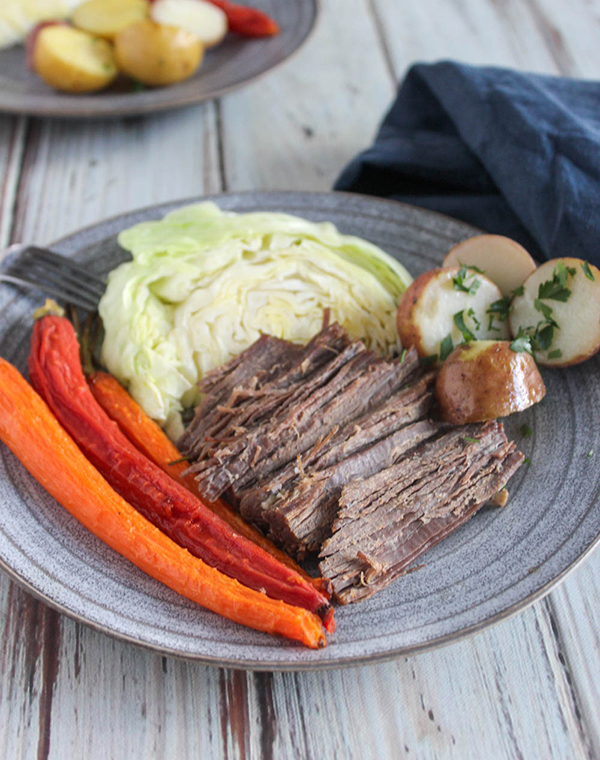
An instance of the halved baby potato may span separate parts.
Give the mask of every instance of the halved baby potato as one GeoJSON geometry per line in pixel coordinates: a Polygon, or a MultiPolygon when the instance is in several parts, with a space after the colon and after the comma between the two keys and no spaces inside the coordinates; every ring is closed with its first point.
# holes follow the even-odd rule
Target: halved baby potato
{"type": "Polygon", "coordinates": [[[402,295],[397,316],[397,328],[403,347],[415,346],[421,359],[435,355],[443,360],[453,347],[468,340],[505,339],[510,337],[504,309],[495,313],[488,311],[498,302],[502,302],[502,295],[498,287],[487,277],[465,267],[451,267],[431,270],[419,276],[402,295]]]}
{"type": "Polygon", "coordinates": [[[228,28],[227,16],[221,9],[203,0],[157,0],[152,4],[151,17],[155,22],[184,29],[195,34],[205,47],[210,47],[218,44],[226,35],[228,28]]]}
{"type": "Polygon", "coordinates": [[[523,410],[538,402],[545,396],[546,388],[533,358],[529,353],[512,351],[510,341],[477,341],[466,345],[462,345],[454,349],[441,368],[437,377],[435,391],[443,419],[458,425],[489,420],[523,410]]]}
{"type": "Polygon", "coordinates": [[[92,34],[109,39],[113,39],[117,33],[132,23],[147,18],[149,13],[149,0],[88,0],[76,8],[72,15],[72,23],[77,27],[92,34]]]}
{"type": "Polygon", "coordinates": [[[483,271],[486,276],[499,287],[504,296],[510,296],[536,268],[536,263],[524,247],[515,241],[507,237],[498,235],[484,234],[461,241],[450,249],[443,262],[444,267],[455,266],[474,266],[483,271]]]}
{"type": "Polygon", "coordinates": [[[76,93],[97,91],[109,85],[116,77],[118,73],[112,49],[107,41],[64,24],[54,24],[41,29],[35,40],[32,55],[33,67],[42,80],[50,86],[59,90],[76,93]]]}
{"type": "Polygon", "coordinates": [[[145,84],[152,86],[170,85],[187,79],[196,71],[203,57],[203,45],[195,34],[175,27],[161,25],[149,20],[144,20],[129,25],[115,36],[115,55],[117,64],[121,71],[145,84]]]}
{"type": "Polygon", "coordinates": [[[532,273],[524,283],[523,294],[513,298],[509,320],[512,335],[531,334],[535,357],[539,364],[550,366],[567,366],[581,363],[595,354],[600,348],[600,270],[581,259],[569,257],[547,261],[532,273]]]}

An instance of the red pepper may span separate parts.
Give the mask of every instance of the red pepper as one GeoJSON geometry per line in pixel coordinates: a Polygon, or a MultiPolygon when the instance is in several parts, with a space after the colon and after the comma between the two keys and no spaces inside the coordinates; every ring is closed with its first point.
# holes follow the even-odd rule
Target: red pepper
{"type": "Polygon", "coordinates": [[[279,33],[279,27],[275,20],[260,10],[241,5],[225,0],[209,0],[207,1],[218,7],[226,14],[230,31],[244,36],[253,37],[265,37],[275,35],[279,33]]]}
{"type": "Polygon", "coordinates": [[[29,361],[29,373],[33,385],[86,456],[120,495],[174,541],[208,564],[251,588],[264,591],[268,596],[315,612],[327,620],[328,627],[332,627],[329,599],[308,581],[249,540],[235,533],[230,526],[212,512],[195,496],[167,475],[133,446],[95,400],[83,375],[77,338],[70,322],[63,317],[45,316],[34,324],[29,361]]]}

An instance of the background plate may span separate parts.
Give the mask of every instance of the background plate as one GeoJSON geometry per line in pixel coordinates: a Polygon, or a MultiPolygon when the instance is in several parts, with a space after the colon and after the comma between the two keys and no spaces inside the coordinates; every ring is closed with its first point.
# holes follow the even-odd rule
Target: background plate
{"type": "MultiPolygon", "coordinates": [[[[425,565],[366,602],[337,610],[338,633],[331,637],[329,647],[316,652],[237,626],[191,603],[143,574],[85,530],[38,485],[4,446],[0,450],[0,565],[28,589],[63,612],[115,636],[164,652],[215,664],[264,669],[309,669],[372,661],[445,643],[512,614],[548,591],[594,544],[600,534],[600,471],[590,450],[600,453],[600,363],[597,356],[583,365],[565,370],[543,370],[548,392],[544,402],[507,420],[507,432],[531,460],[509,483],[511,498],[506,509],[486,509],[420,560],[425,565]],[[524,422],[532,427],[533,437],[523,438],[519,431],[524,422]]],[[[392,202],[341,193],[248,193],[212,197],[221,208],[238,211],[271,210],[291,212],[315,221],[332,220],[343,232],[364,236],[398,258],[415,276],[439,264],[452,244],[476,232],[467,225],[427,211],[392,202]]],[[[53,248],[88,264],[94,272],[107,272],[125,257],[114,237],[121,229],[143,220],[159,218],[182,202],[145,209],[103,222],[59,241],[53,248]]],[[[41,298],[19,295],[7,285],[0,285],[0,354],[25,370],[32,315],[41,298]]]]}
{"type": "Polygon", "coordinates": [[[114,92],[110,90],[88,95],[72,95],[55,91],[48,87],[25,66],[25,54],[23,45],[0,51],[0,111],[46,116],[75,117],[110,117],[134,115],[184,106],[220,96],[226,92],[241,86],[267,72],[290,57],[308,37],[316,22],[318,0],[253,0],[252,5],[271,14],[281,26],[280,35],[266,39],[246,39],[233,35],[228,36],[223,43],[207,52],[201,67],[193,77],[179,84],[135,92],[114,92]]]}

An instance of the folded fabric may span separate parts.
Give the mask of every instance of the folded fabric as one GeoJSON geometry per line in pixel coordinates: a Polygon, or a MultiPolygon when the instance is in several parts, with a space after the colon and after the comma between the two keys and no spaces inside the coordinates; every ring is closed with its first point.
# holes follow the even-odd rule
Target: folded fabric
{"type": "Polygon", "coordinates": [[[410,69],[373,145],[354,159],[337,180],[334,188],[391,198],[448,214],[490,232],[507,235],[521,242],[537,259],[576,255],[600,266],[600,83],[538,75],[491,67],[479,68],[451,62],[442,62],[430,65],[418,64],[410,69]]]}

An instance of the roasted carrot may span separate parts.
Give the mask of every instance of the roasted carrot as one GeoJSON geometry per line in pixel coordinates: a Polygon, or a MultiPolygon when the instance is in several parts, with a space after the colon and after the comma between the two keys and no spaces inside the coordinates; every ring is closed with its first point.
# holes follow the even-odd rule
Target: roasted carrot
{"type": "Polygon", "coordinates": [[[230,31],[244,36],[253,37],[263,37],[275,35],[279,33],[279,27],[275,20],[262,11],[225,0],[207,0],[218,7],[226,14],[230,31]]]}
{"type": "Polygon", "coordinates": [[[270,598],[246,587],[196,558],[165,535],[118,495],[85,457],[75,443],[60,425],[45,403],[10,363],[0,358],[0,438],[13,452],[38,482],[81,523],[103,541],[149,575],[191,600],[233,621],[252,628],[297,640],[312,648],[323,647],[325,642],[320,619],[311,612],[270,598]]]}
{"type": "Polygon", "coordinates": [[[96,371],[87,376],[88,383],[96,400],[111,419],[116,423],[132,444],[164,471],[201,499],[204,504],[239,533],[260,546],[266,551],[313,583],[318,589],[326,593],[329,585],[327,581],[309,576],[296,562],[250,525],[224,501],[220,499],[215,502],[209,502],[200,496],[195,478],[192,474],[184,475],[189,466],[180,461],[181,454],[157,423],[148,416],[119,382],[111,375],[105,372],[96,371]]]}
{"type": "Polygon", "coordinates": [[[33,385],[86,456],[120,495],[171,538],[205,562],[254,589],[264,591],[268,596],[301,606],[330,620],[330,603],[326,596],[300,575],[274,558],[260,547],[232,530],[230,526],[213,513],[192,494],[167,475],[133,446],[97,403],[88,386],[82,371],[77,338],[70,322],[63,317],[45,316],[34,324],[29,362],[29,371],[33,385]]]}

